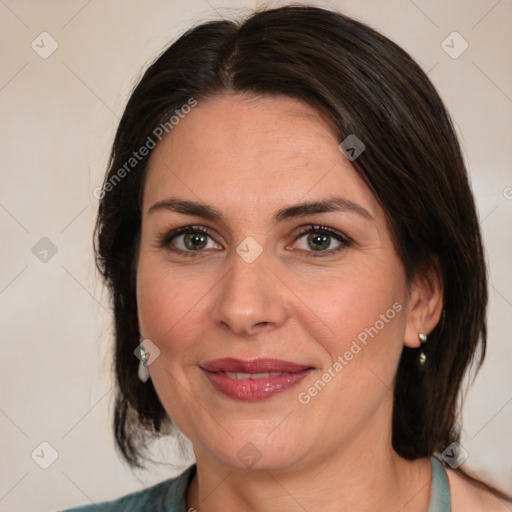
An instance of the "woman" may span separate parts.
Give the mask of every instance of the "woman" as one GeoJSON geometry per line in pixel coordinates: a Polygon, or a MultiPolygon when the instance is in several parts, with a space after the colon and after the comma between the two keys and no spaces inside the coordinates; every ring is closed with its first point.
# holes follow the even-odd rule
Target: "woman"
{"type": "Polygon", "coordinates": [[[463,159],[448,113],[427,77],[402,49],[365,25],[337,13],[304,5],[258,12],[239,24],[228,21],[207,22],[188,31],[152,64],[132,94],[118,128],[101,197],[97,226],[97,262],[114,298],[117,390],[114,426],[118,448],[130,464],[141,467],[147,440],[176,426],[193,444],[196,462],[177,478],[109,503],[98,504],[101,510],[291,511],[296,510],[458,512],[504,510],[511,506],[505,494],[465,474],[459,466],[465,455],[457,426],[460,384],[479,347],[479,365],[485,353],[487,286],[479,225],[463,159]]]}

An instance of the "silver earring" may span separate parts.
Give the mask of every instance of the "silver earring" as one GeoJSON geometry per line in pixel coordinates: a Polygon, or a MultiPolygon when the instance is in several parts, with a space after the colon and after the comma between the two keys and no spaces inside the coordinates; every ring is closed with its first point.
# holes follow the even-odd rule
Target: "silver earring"
{"type": "Polygon", "coordinates": [[[147,354],[142,344],[138,346],[139,350],[139,358],[140,360],[138,370],[138,377],[144,384],[150,378],[150,374],[148,366],[148,361],[147,354]]]}
{"type": "MultiPolygon", "coordinates": [[[[423,366],[425,363],[427,359],[427,357],[423,350],[421,348],[419,358],[419,364],[423,366]]],[[[419,337],[421,344],[424,344],[427,340],[427,335],[423,333],[419,333],[419,337]]]]}

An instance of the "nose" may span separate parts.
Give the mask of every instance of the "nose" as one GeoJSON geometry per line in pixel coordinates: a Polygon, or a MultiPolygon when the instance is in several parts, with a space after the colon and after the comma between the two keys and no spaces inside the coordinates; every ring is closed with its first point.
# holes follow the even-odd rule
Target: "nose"
{"type": "Polygon", "coordinates": [[[220,284],[213,313],[215,322],[224,329],[228,329],[235,334],[247,336],[266,330],[272,330],[284,324],[288,315],[286,294],[288,290],[281,280],[277,276],[275,270],[270,267],[265,251],[255,261],[247,262],[237,252],[233,253],[230,268],[220,284]]]}

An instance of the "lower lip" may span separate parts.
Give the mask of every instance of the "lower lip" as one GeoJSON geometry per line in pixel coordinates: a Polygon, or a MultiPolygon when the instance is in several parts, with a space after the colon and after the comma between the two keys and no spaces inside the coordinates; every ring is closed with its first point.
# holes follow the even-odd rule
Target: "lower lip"
{"type": "Polygon", "coordinates": [[[285,373],[276,376],[257,379],[233,379],[222,373],[216,373],[201,369],[216,390],[231,398],[246,401],[257,401],[266,399],[272,397],[293,387],[301,381],[312,372],[312,368],[292,373],[285,373]]]}

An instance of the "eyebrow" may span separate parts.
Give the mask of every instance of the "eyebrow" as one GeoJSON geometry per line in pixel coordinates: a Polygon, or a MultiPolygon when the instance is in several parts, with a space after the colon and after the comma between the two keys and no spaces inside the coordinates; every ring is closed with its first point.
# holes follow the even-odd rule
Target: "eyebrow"
{"type": "MultiPolygon", "coordinates": [[[[368,220],[374,220],[371,214],[365,208],[354,202],[342,197],[333,197],[318,201],[305,202],[281,208],[274,213],[272,220],[274,224],[290,219],[315,214],[334,212],[343,212],[356,214],[368,220]]],[[[223,215],[219,210],[205,203],[171,197],[154,203],[148,210],[148,215],[158,211],[172,211],[178,213],[194,216],[202,217],[212,221],[225,222],[223,215]]]]}

